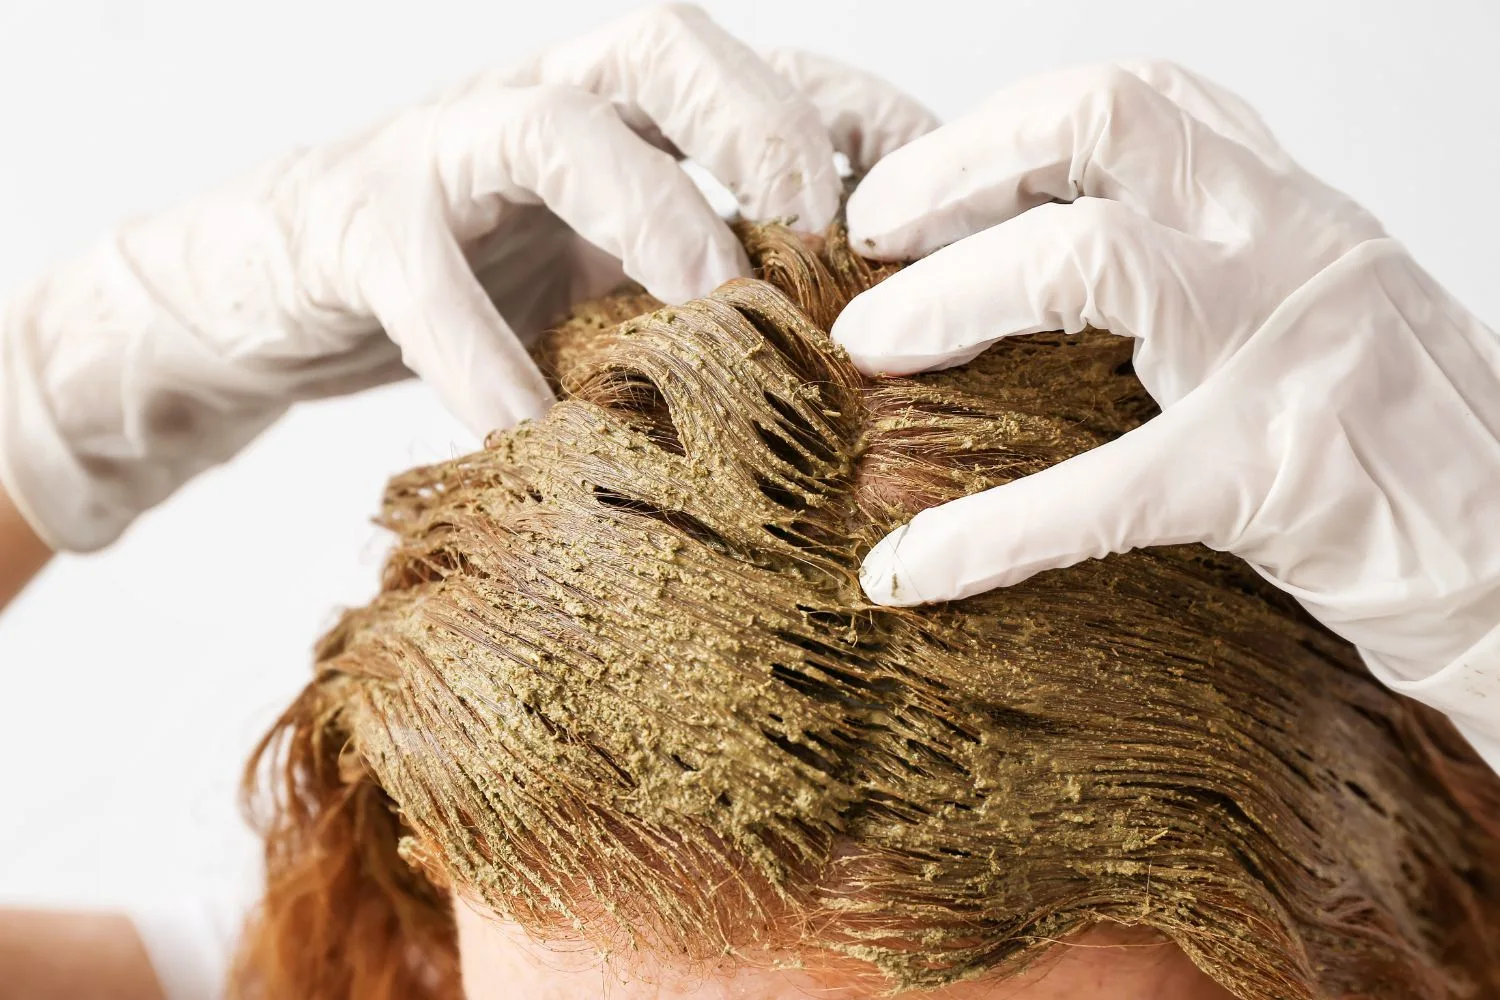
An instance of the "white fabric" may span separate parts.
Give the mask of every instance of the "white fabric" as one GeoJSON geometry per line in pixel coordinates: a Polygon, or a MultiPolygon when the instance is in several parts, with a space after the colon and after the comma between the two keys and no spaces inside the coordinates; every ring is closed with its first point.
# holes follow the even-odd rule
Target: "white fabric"
{"type": "Polygon", "coordinates": [[[607,290],[628,275],[668,302],[700,295],[749,267],[739,242],[674,159],[690,156],[735,193],[748,216],[793,218],[801,229],[820,230],[837,211],[841,186],[833,155],[843,150],[858,166],[936,125],[930,113],[882,81],[825,59],[787,53],[771,57],[786,77],[691,6],[653,7],[541,54],[516,70],[486,74],[342,142],[302,151],[164,213],[124,225],[88,253],[55,269],[10,301],[0,315],[0,481],[44,539],[57,549],[97,549],[193,475],[233,454],[297,400],[350,391],[416,373],[433,384],[452,411],[479,434],[543,413],[552,398],[524,345],[572,302],[607,290]]]}
{"type": "Polygon", "coordinates": [[[167,1000],[217,1000],[224,995],[229,969],[247,908],[245,900],[236,894],[157,901],[135,907],[129,912],[167,1000]]]}
{"type": "Polygon", "coordinates": [[[1409,679],[1385,665],[1378,657],[1366,654],[1364,659],[1374,675],[1396,691],[1446,713],[1478,754],[1496,771],[1500,773],[1500,727],[1495,724],[1500,708],[1500,626],[1497,626],[1467,650],[1441,669],[1427,676],[1409,679]]]}
{"type": "Polygon", "coordinates": [[[930,256],[853,301],[833,330],[863,371],[901,373],[962,363],[1005,336],[1091,326],[1134,338],[1136,373],[1164,412],[1137,431],[1031,477],[927,511],[883,540],[866,558],[862,580],[872,601],[902,605],[958,598],[1086,559],[1142,546],[1196,541],[1240,555],[1360,650],[1382,681],[1451,715],[1479,747],[1500,736],[1500,405],[1500,340],[1450,296],[1360,207],[1293,164],[1243,102],[1178,67],[1152,64],[1071,71],[1007,88],[972,114],[897,151],[871,171],[847,207],[852,240],[884,257],[930,256]]]}

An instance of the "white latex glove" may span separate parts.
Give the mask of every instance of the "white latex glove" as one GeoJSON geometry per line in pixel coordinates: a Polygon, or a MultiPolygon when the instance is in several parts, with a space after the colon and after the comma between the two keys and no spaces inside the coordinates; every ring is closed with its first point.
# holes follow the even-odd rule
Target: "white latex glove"
{"type": "Polygon", "coordinates": [[[351,391],[417,372],[477,434],[540,414],[552,398],[524,345],[572,302],[604,292],[629,274],[666,302],[694,298],[748,269],[741,245],[673,158],[691,156],[737,194],[747,216],[795,216],[800,229],[818,230],[836,213],[841,189],[833,151],[847,153],[858,168],[937,124],[929,112],[882,81],[825,59],[781,53],[769,63],[725,33],[695,6],[651,8],[544,53],[511,72],[488,74],[342,142],[298,152],[219,190],[122,228],[8,301],[0,321],[0,481],[44,540],[57,549],[89,550],[111,542],[131,520],[198,472],[229,457],[296,401],[351,391]]]}
{"type": "Polygon", "coordinates": [[[849,202],[852,241],[876,257],[925,259],[853,301],[832,331],[865,372],[905,373],[962,363],[1004,336],[1091,326],[1135,338],[1135,371],[1164,412],[1138,430],[1034,476],[921,513],[881,542],[864,561],[863,582],[872,601],[898,605],[956,599],[1094,557],[1150,545],[1197,542],[1241,556],[1361,651],[1374,673],[1390,685],[1451,715],[1494,765],[1500,758],[1500,340],[1429,277],[1368,213],[1291,162],[1244,102],[1175,66],[1148,64],[1070,71],[1008,88],[971,114],[901,149],[872,170],[849,202]]]}

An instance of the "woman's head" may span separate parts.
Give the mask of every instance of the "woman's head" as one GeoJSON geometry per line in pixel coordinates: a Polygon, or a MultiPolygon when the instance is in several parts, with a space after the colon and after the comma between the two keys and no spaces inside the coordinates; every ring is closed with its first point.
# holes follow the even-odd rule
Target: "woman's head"
{"type": "Polygon", "coordinates": [[[542,940],[574,940],[632,961],[689,970],[798,964],[883,988],[931,987],[1021,970],[1070,934],[1101,923],[1156,929],[1238,997],[1444,997],[1500,989],[1499,786],[1445,725],[1371,681],[1353,654],[1235,560],[1196,547],[1139,552],[1074,567],[950,606],[906,612],[869,606],[855,579],[861,553],[920,508],[1036,471],[1116,436],[1150,416],[1151,403],[1129,372],[1130,343],[1100,334],[1007,341],[961,369],[914,379],[863,380],[824,333],[846,300],[884,275],[832,235],[812,246],[773,226],[744,234],[764,280],[731,282],[709,298],[671,309],[629,293],[580,309],[539,347],[564,398],[544,420],[491,438],[483,452],[396,478],[382,520],[399,538],[375,602],[347,614],[318,650],[318,674],[269,739],[282,750],[283,780],[268,820],[269,895],[238,974],[247,994],[449,997],[456,987],[449,891],[542,940]]]}

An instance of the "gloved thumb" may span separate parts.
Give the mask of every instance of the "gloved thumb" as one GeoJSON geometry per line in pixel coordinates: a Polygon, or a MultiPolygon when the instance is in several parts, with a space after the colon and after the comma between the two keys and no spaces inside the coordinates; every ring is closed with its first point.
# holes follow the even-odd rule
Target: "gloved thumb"
{"type": "Polygon", "coordinates": [[[924,511],[880,541],[864,559],[860,579],[870,601],[891,607],[958,599],[1025,580],[1036,573],[1143,546],[1203,541],[1213,545],[1235,534],[1254,510],[1249,491],[1232,479],[1238,463],[1226,460],[1233,450],[1201,437],[1189,406],[1176,407],[1118,439],[1031,476],[924,511]]]}

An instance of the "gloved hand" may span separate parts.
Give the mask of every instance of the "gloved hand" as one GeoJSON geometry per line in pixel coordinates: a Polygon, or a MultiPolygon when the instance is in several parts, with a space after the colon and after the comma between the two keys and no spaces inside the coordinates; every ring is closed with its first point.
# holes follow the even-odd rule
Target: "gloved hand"
{"type": "Polygon", "coordinates": [[[865,372],[905,373],[962,363],[1004,336],[1091,326],[1135,338],[1134,368],[1163,413],[1123,438],[1033,476],[926,511],[884,539],[864,560],[863,583],[872,601],[899,606],[953,599],[1021,581],[1038,572],[1141,546],[1193,542],[1236,553],[1360,649],[1377,677],[1451,715],[1494,765],[1500,757],[1500,340],[1438,285],[1368,213],[1291,162],[1245,103],[1176,66],[1150,64],[1067,72],[1009,87],[973,113],[901,149],[872,170],[847,205],[852,242],[879,258],[928,257],[850,303],[832,332],[865,372]]]}
{"type": "Polygon", "coordinates": [[[0,319],[0,484],[53,548],[89,550],[111,542],[133,518],[198,472],[229,457],[297,400],[351,391],[415,373],[431,382],[454,413],[479,434],[541,413],[552,398],[524,345],[573,301],[605,292],[628,274],[667,302],[703,294],[749,266],[737,240],[673,157],[692,156],[734,192],[750,217],[795,216],[799,227],[819,230],[836,212],[842,187],[832,155],[838,147],[861,168],[936,124],[930,113],[880,80],[820,58],[789,54],[772,57],[785,77],[691,6],[653,8],[539,55],[514,71],[488,74],[342,142],[294,153],[226,187],[130,225],[10,299],[0,319]]]}

